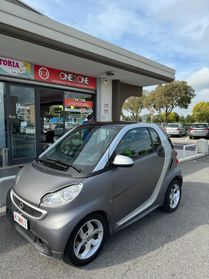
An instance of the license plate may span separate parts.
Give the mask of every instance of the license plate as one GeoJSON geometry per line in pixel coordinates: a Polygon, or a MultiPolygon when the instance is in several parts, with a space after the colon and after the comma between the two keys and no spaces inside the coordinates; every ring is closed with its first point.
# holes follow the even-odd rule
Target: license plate
{"type": "Polygon", "coordinates": [[[13,212],[13,216],[14,220],[15,221],[20,225],[27,230],[28,230],[28,220],[22,216],[22,215],[17,212],[13,212]]]}

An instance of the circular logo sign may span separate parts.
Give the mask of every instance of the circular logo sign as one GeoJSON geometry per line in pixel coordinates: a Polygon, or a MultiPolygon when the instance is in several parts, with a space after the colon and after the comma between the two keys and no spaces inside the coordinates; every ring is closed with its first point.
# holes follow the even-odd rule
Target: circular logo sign
{"type": "Polygon", "coordinates": [[[41,67],[40,69],[39,67],[38,73],[39,77],[45,80],[49,78],[50,74],[47,68],[43,67],[41,67]]]}

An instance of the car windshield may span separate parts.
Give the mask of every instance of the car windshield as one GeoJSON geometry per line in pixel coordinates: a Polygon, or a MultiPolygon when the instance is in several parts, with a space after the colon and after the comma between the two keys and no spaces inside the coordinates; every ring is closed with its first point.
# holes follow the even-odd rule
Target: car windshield
{"type": "Polygon", "coordinates": [[[81,174],[88,174],[93,171],[93,170],[120,129],[119,127],[111,125],[105,125],[101,126],[93,125],[82,125],[71,131],[64,139],[59,142],[50,150],[43,156],[40,157],[38,161],[48,166],[49,167],[65,171],[81,174]]]}
{"type": "Polygon", "coordinates": [[[179,124],[175,124],[171,123],[172,124],[167,124],[166,128],[167,127],[176,128],[178,128],[181,126],[179,124]]]}
{"type": "Polygon", "coordinates": [[[208,127],[207,124],[193,124],[192,127],[195,128],[207,128],[208,127]]]}

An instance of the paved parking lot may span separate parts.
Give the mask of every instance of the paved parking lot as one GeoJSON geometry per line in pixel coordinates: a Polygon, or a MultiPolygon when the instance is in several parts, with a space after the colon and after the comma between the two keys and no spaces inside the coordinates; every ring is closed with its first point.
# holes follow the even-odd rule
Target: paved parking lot
{"type": "Polygon", "coordinates": [[[20,236],[15,232],[5,217],[0,218],[0,279],[23,278],[71,278],[75,279],[80,278],[135,278],[152,278],[157,279],[182,278],[209,278],[209,187],[209,157],[205,157],[194,161],[185,162],[182,165],[184,176],[184,183],[182,203],[177,211],[172,214],[166,214],[158,210],[134,224],[116,234],[108,240],[101,254],[93,263],[81,268],[76,268],[65,264],[61,261],[39,255],[37,251],[20,236]]]}

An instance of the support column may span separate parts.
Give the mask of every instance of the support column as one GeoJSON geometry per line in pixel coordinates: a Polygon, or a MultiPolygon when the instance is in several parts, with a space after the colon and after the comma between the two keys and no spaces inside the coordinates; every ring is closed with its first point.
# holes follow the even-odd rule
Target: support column
{"type": "Polygon", "coordinates": [[[107,122],[112,121],[112,80],[110,80],[102,78],[97,78],[97,105],[96,103],[97,111],[96,120],[98,121],[102,121],[107,122]]]}
{"type": "Polygon", "coordinates": [[[113,80],[112,89],[113,89],[112,100],[112,121],[120,121],[121,107],[121,102],[120,85],[120,80],[113,80]]]}

